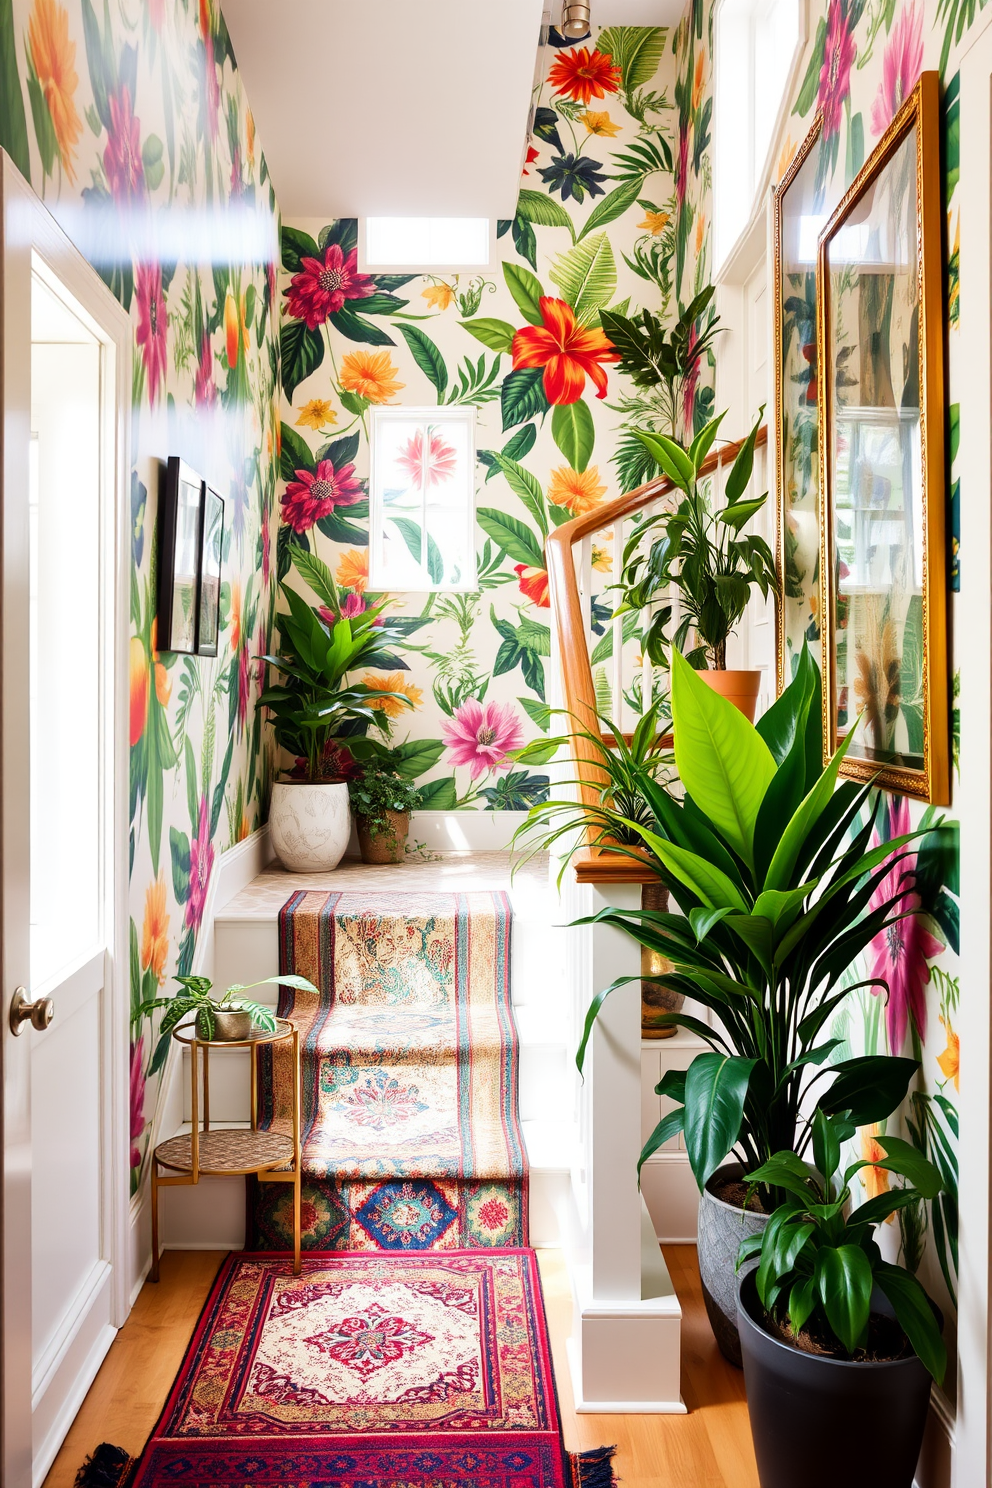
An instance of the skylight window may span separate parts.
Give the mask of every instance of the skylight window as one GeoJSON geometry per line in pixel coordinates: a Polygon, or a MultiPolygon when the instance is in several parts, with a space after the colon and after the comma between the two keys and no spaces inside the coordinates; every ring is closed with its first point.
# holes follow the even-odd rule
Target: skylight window
{"type": "Polygon", "coordinates": [[[462,217],[369,217],[364,220],[364,244],[363,267],[371,269],[437,268],[450,269],[488,267],[491,257],[490,219],[462,217]]]}

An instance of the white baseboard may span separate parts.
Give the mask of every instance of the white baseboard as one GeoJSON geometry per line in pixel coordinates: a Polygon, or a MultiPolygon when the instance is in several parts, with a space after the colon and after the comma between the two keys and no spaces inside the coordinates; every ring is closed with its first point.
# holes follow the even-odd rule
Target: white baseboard
{"type": "Polygon", "coordinates": [[[520,811],[490,811],[467,810],[463,811],[417,811],[412,814],[409,842],[411,846],[419,841],[432,851],[444,853],[457,852],[500,852],[509,850],[514,832],[525,820],[527,813],[520,811]]]}

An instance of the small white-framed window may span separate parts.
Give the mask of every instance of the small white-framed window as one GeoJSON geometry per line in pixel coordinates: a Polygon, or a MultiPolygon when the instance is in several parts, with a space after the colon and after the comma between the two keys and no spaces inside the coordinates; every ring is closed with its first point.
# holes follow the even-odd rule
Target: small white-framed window
{"type": "Polygon", "coordinates": [[[418,592],[476,590],[474,487],[475,475],[475,407],[450,408],[373,407],[371,411],[370,550],[370,588],[375,591],[418,592]]]}
{"type": "Polygon", "coordinates": [[[751,219],[757,198],[767,185],[773,163],[769,158],[776,141],[783,111],[791,97],[793,77],[806,40],[806,0],[718,0],[714,24],[714,134],[713,157],[714,232],[714,272],[717,276],[751,219]]]}
{"type": "Polygon", "coordinates": [[[492,219],[481,217],[366,217],[360,221],[359,267],[373,271],[436,270],[452,271],[490,267],[493,258],[492,219]]]}

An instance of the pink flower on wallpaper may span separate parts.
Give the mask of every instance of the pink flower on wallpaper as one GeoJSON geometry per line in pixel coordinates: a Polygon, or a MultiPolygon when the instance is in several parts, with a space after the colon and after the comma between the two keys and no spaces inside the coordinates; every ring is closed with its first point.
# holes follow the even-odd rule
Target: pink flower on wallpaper
{"type": "MultiPolygon", "coordinates": [[[[926,1035],[926,1011],[925,988],[931,976],[928,962],[944,951],[944,944],[926,929],[926,916],[912,912],[920,909],[921,899],[915,889],[916,851],[903,849],[904,857],[898,849],[892,856],[899,859],[877,886],[869,901],[869,912],[887,904],[897,904],[904,917],[889,925],[870,942],[868,949],[873,958],[869,975],[886,981],[889,991],[886,1012],[886,1024],[889,1052],[896,1057],[902,1052],[910,1017],[921,1039],[926,1035]]],[[[889,837],[894,838],[912,831],[908,798],[892,796],[889,800],[889,837]]]]}
{"type": "Polygon", "coordinates": [[[141,152],[140,121],[133,115],[130,91],[125,85],[118,94],[109,94],[108,105],[111,121],[103,157],[104,167],[111,193],[119,203],[143,196],[144,191],[144,172],[141,152]]]}
{"type": "Polygon", "coordinates": [[[161,266],[157,264],[137,264],[134,287],[138,316],[135,338],[140,349],[148,381],[149,401],[154,404],[160,385],[164,382],[167,365],[167,346],[168,314],[163,292],[161,266]]]}
{"type": "Polygon", "coordinates": [[[304,320],[309,329],[316,329],[348,301],[368,297],[375,292],[375,281],[357,271],[357,250],[352,250],[346,257],[338,244],[329,244],[322,260],[309,257],[302,258],[300,271],[293,276],[287,295],[289,313],[295,318],[304,320]]]}
{"type": "Polygon", "coordinates": [[[190,843],[190,865],[189,894],[185,910],[185,925],[195,931],[199,929],[203,914],[210,876],[214,861],[214,849],[210,838],[209,819],[206,795],[201,796],[197,834],[190,843]]]}
{"type": "Polygon", "coordinates": [[[923,7],[914,1],[902,9],[894,25],[885,49],[882,80],[872,107],[871,121],[873,134],[877,136],[884,132],[917,82],[923,66],[923,7]]]}
{"type": "Polygon", "coordinates": [[[145,1103],[144,1048],[144,1036],[140,1035],[136,1043],[130,1045],[130,1167],[135,1168],[140,1166],[142,1158],[141,1150],[139,1144],[145,1129],[144,1107],[145,1103]]]}
{"type": "Polygon", "coordinates": [[[406,443],[397,460],[412,485],[428,487],[440,484],[453,476],[457,467],[457,453],[454,447],[446,442],[438,430],[431,430],[426,448],[423,433],[418,430],[406,443]]]}
{"type": "Polygon", "coordinates": [[[468,699],[442,727],[442,736],[455,766],[468,766],[473,781],[489,770],[496,771],[509,769],[511,762],[505,757],[509,752],[522,747],[523,739],[521,724],[511,705],[489,702],[484,705],[475,699],[468,699]]]}
{"type": "Polygon", "coordinates": [[[825,143],[839,132],[843,104],[849,95],[851,70],[856,54],[856,46],[853,35],[853,28],[849,22],[846,0],[830,0],[828,11],[823,63],[820,71],[817,102],[822,110],[822,136],[825,143]]]}
{"type": "Polygon", "coordinates": [[[211,407],[217,400],[217,390],[213,376],[212,351],[209,334],[204,332],[201,338],[200,353],[197,370],[195,375],[194,392],[196,407],[211,407]]]}
{"type": "Polygon", "coordinates": [[[337,471],[330,460],[319,461],[315,472],[296,470],[294,481],[289,482],[282,498],[283,520],[299,533],[309,530],[319,521],[333,512],[336,507],[352,505],[361,499],[363,489],[354,475],[354,465],[350,463],[343,465],[337,471]]]}

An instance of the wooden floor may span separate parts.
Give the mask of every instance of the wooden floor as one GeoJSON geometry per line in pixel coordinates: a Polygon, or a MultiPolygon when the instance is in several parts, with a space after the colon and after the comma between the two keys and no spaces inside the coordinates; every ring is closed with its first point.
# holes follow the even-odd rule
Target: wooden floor
{"type": "MultiPolygon", "coordinates": [[[[704,1313],[694,1246],[665,1246],[665,1256],[683,1308],[682,1386],[687,1416],[575,1415],[565,1351],[571,1309],[567,1277],[560,1251],[539,1253],[567,1446],[574,1449],[617,1443],[616,1470],[626,1488],[758,1488],[741,1373],[726,1363],[719,1354],[704,1313]]],[[[155,1423],[223,1255],[215,1252],[168,1252],[163,1256],[161,1283],[145,1285],[127,1322],[116,1339],[47,1478],[45,1488],[70,1488],[82,1459],[101,1441],[113,1442],[137,1456],[155,1423]]]]}

